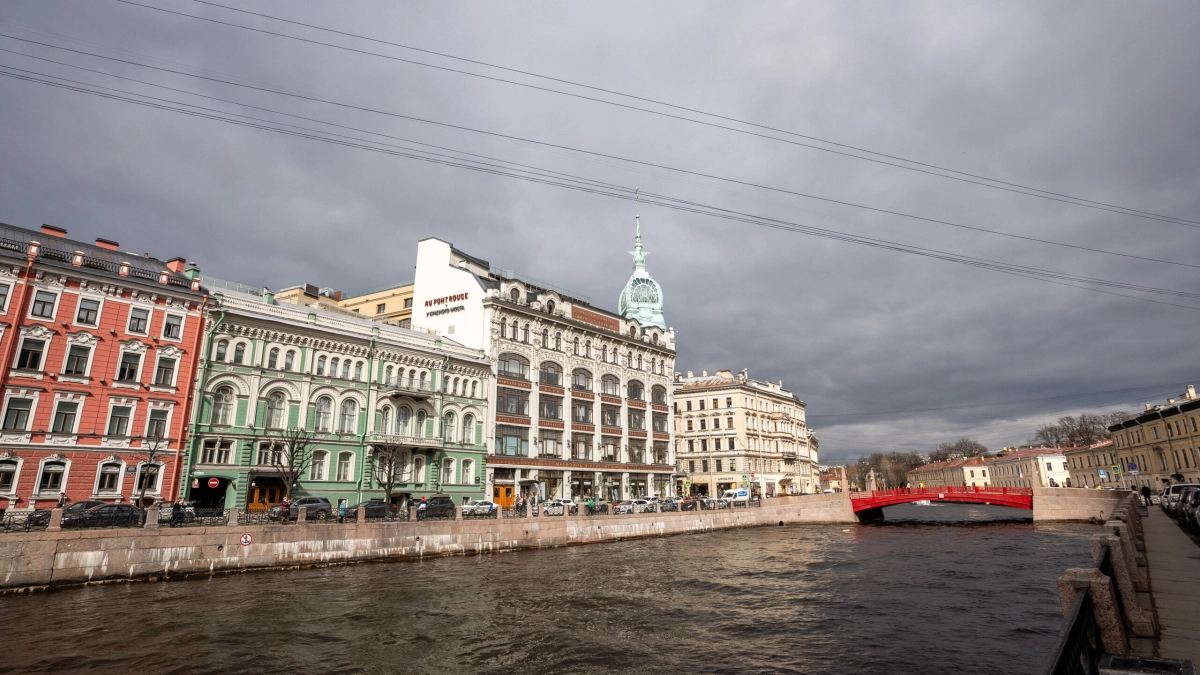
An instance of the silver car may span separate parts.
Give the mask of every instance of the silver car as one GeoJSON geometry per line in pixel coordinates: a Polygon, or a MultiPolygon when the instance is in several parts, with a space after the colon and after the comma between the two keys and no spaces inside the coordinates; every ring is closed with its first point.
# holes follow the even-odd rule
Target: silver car
{"type": "Polygon", "coordinates": [[[1200,488],[1200,484],[1182,483],[1178,483],[1170,486],[1164,489],[1160,503],[1162,510],[1169,515],[1173,516],[1181,494],[1185,488],[1200,488]]]}

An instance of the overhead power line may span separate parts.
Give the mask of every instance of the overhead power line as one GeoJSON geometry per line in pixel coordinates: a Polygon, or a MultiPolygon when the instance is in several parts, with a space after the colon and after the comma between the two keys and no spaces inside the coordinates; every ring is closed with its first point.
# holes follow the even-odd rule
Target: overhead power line
{"type": "MultiPolygon", "coordinates": [[[[761,189],[925,222],[1042,244],[1168,265],[1196,268],[1200,265],[1096,248],[1021,235],[943,220],[780,188],[667,165],[660,164],[507,134],[346,103],[329,99],[238,81],[229,76],[216,77],[167,68],[61,46],[0,33],[2,37],[73,53],[116,62],[265,92],[459,130],[588,155],[761,189]]],[[[0,50],[76,68],[77,66],[9,50],[0,50]]]]}
{"type": "Polygon", "coordinates": [[[340,45],[192,14],[127,0],[117,0],[122,3],[230,27],[439,70],[585,100],[697,124],[925,174],[1038,198],[1136,217],[1200,228],[1200,221],[1186,219],[1083,198],[923,162],[711,112],[658,100],[482,61],[325,27],[203,0],[193,0],[198,3],[299,26],[506,71],[702,115],[798,138],[802,138],[913,165],[911,166],[809,144],[720,124],[604,99],[497,77],[340,45]]]}
{"type": "MultiPolygon", "coordinates": [[[[8,66],[1,66],[0,75],[150,107],[319,141],[539,183],[626,200],[634,200],[634,189],[625,187],[615,187],[585,178],[563,178],[539,174],[535,171],[513,171],[470,160],[458,160],[429,156],[428,151],[403,152],[378,146],[377,142],[331,138],[318,131],[281,128],[271,121],[256,118],[234,119],[224,116],[230,113],[129,92],[122,96],[39,78],[35,75],[61,81],[66,79],[8,66]]],[[[760,217],[655,194],[642,193],[642,203],[766,227],[929,257],[1076,288],[1199,311],[1200,308],[1108,291],[1077,284],[1091,284],[1128,290],[1184,297],[1200,298],[1200,294],[1195,294],[1085,277],[1013,264],[955,255],[944,252],[832,231],[769,218],[760,217]]],[[[94,85],[86,85],[100,89],[113,89],[94,85]]]]}

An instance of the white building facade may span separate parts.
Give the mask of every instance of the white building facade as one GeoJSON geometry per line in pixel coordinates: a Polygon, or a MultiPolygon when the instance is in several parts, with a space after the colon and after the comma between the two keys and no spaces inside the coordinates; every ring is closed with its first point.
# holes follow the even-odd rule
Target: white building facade
{"type": "Polygon", "coordinates": [[[673,495],[674,479],[671,380],[675,359],[675,333],[662,322],[662,289],[646,274],[639,233],[634,254],[634,273],[621,296],[622,315],[594,308],[586,298],[492,266],[433,237],[418,243],[412,323],[479,350],[494,364],[488,397],[486,490],[493,501],[506,506],[521,497],[614,500],[673,495]]]}

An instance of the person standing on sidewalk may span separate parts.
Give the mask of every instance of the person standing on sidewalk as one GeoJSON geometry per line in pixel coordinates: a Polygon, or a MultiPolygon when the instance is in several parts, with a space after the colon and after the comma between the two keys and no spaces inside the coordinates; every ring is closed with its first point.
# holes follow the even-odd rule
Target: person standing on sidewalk
{"type": "Polygon", "coordinates": [[[57,501],[56,508],[62,508],[65,504],[67,500],[66,497],[65,492],[61,492],[57,501]]]}
{"type": "Polygon", "coordinates": [[[1143,485],[1140,490],[1141,494],[1143,497],[1146,506],[1150,506],[1151,502],[1150,497],[1151,495],[1151,491],[1149,487],[1145,485],[1143,485]]]}

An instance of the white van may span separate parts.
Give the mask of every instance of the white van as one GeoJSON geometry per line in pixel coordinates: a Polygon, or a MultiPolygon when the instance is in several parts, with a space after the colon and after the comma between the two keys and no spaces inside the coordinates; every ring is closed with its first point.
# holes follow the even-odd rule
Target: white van
{"type": "Polygon", "coordinates": [[[748,506],[749,494],[747,490],[743,489],[731,489],[725,491],[721,499],[733,506],[748,506]]]}

